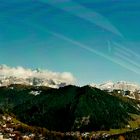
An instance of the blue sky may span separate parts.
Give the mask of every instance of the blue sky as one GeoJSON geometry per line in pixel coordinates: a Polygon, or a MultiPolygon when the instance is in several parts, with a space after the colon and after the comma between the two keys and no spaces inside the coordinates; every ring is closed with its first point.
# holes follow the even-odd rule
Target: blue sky
{"type": "Polygon", "coordinates": [[[23,67],[48,69],[54,71],[60,72],[67,71],[71,72],[77,78],[77,83],[81,85],[91,83],[101,83],[108,80],[117,81],[122,80],[140,83],[140,55],[139,57],[140,49],[140,1],[136,0],[11,0],[13,1],[5,0],[0,0],[0,64],[5,64],[11,66],[23,66],[23,67]]]}

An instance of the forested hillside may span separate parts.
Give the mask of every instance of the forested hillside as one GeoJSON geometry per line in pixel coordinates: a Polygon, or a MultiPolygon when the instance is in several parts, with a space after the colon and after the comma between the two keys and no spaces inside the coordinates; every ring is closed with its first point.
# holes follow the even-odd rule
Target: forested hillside
{"type": "Polygon", "coordinates": [[[18,85],[13,85],[9,87],[0,87],[0,108],[4,111],[8,113],[14,114],[19,120],[30,125],[44,127],[50,130],[61,131],[61,132],[72,131],[79,131],[83,132],[86,131],[107,130],[115,128],[123,128],[127,126],[129,121],[132,120],[130,113],[133,114],[140,114],[140,110],[138,107],[139,102],[134,100],[128,99],[118,96],[112,96],[107,93],[96,88],[93,88],[89,86],[80,87],[72,86],[67,86],[62,88],[56,89],[49,88],[43,87],[37,87],[18,85]],[[34,92],[39,92],[39,95],[30,94],[34,92]]]}

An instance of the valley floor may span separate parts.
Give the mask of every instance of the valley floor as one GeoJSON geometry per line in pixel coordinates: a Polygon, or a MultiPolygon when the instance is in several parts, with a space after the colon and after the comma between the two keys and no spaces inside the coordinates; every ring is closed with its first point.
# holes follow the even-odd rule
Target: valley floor
{"type": "Polygon", "coordinates": [[[133,121],[130,121],[126,128],[118,129],[111,129],[108,131],[102,131],[90,132],[86,132],[80,133],[79,131],[73,132],[66,132],[64,133],[52,131],[48,131],[48,130],[44,128],[34,127],[27,125],[10,116],[6,114],[1,114],[0,117],[0,140],[62,140],[101,140],[99,139],[108,140],[139,140],[140,138],[140,115],[137,115],[131,114],[132,118],[133,116],[133,121]]]}

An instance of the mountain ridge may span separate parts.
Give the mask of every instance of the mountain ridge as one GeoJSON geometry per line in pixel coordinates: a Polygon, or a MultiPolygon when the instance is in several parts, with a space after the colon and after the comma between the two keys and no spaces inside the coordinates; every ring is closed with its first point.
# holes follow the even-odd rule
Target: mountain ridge
{"type": "Polygon", "coordinates": [[[101,84],[90,84],[90,86],[99,88],[99,89],[111,91],[116,90],[127,90],[131,91],[140,90],[140,85],[139,85],[135,83],[124,81],[116,81],[118,82],[107,81],[109,82],[105,82],[101,84]]]}

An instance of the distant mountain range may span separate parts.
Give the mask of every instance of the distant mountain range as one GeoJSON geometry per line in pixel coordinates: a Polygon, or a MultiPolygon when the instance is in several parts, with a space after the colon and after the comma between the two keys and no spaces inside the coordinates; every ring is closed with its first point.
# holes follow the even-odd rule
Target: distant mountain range
{"type": "Polygon", "coordinates": [[[30,85],[35,86],[43,86],[55,88],[63,87],[67,85],[67,83],[56,80],[44,78],[31,77],[29,78],[22,78],[10,76],[11,77],[0,76],[0,86],[6,86],[14,84],[30,85]]]}
{"type": "Polygon", "coordinates": [[[107,91],[109,93],[114,94],[116,93],[126,97],[138,100],[140,100],[140,86],[138,84],[134,84],[129,82],[124,81],[120,81],[118,82],[114,82],[116,83],[111,82],[107,82],[102,84],[96,85],[97,84],[92,84],[89,86],[94,87],[95,87],[102,90],[107,91]]]}
{"type": "MultiPolygon", "coordinates": [[[[47,70],[35,69],[26,69],[22,67],[9,67],[5,65],[0,65],[0,86],[8,86],[12,84],[30,85],[35,86],[44,86],[48,87],[55,88],[63,87],[68,85],[73,84],[74,78],[71,74],[71,73],[66,72],[62,73],[52,72],[47,70]]],[[[138,91],[136,92],[140,91],[140,85],[125,81],[112,82],[110,81],[105,83],[97,85],[98,84],[90,84],[90,86],[98,88],[102,90],[106,90],[110,92],[111,92],[114,90],[121,90],[133,92],[138,91]]]]}
{"type": "Polygon", "coordinates": [[[67,85],[72,84],[74,80],[74,77],[70,74],[72,73],[65,72],[61,73],[53,72],[46,70],[34,69],[36,70],[26,69],[22,67],[16,67],[16,68],[5,66],[7,65],[0,65],[0,86],[7,86],[13,84],[31,85],[34,86],[45,86],[55,88],[63,87],[67,85]]]}
{"type": "Polygon", "coordinates": [[[128,82],[124,81],[112,82],[111,81],[101,84],[97,85],[95,84],[91,84],[92,87],[94,87],[98,88],[102,90],[107,90],[111,92],[111,91],[116,90],[120,90],[129,91],[133,92],[138,91],[140,90],[140,85],[128,82]]]}
{"type": "MultiPolygon", "coordinates": [[[[30,69],[26,69],[22,67],[17,67],[15,68],[9,67],[5,65],[0,65],[0,87],[8,86],[17,84],[29,86],[43,86],[47,87],[56,88],[64,87],[73,83],[74,78],[73,77],[70,73],[58,73],[45,70],[36,69],[32,70],[30,69]]],[[[121,93],[121,95],[134,99],[140,100],[140,85],[129,82],[124,81],[112,82],[110,81],[105,83],[97,85],[98,84],[90,84],[91,87],[95,87],[102,90],[106,91],[109,93],[121,93]]],[[[31,94],[37,95],[39,94],[38,90],[37,92],[31,92],[31,94]]]]}

